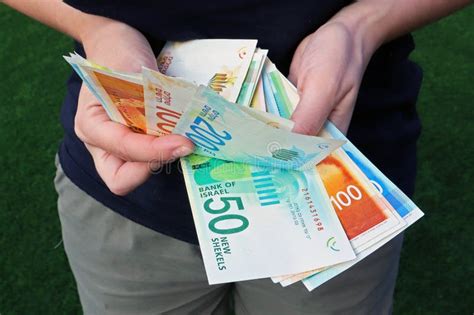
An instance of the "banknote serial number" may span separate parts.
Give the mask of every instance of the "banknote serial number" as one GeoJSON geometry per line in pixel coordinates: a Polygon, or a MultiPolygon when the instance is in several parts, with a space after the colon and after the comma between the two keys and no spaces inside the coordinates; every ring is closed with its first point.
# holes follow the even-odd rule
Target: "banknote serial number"
{"type": "Polygon", "coordinates": [[[313,223],[316,227],[317,231],[324,231],[324,225],[319,215],[319,212],[315,205],[314,201],[312,200],[311,195],[308,188],[302,188],[301,191],[303,194],[304,199],[308,205],[311,216],[313,223]]]}
{"type": "Polygon", "coordinates": [[[236,210],[244,210],[244,206],[241,197],[221,197],[219,198],[210,198],[205,201],[203,205],[205,211],[210,214],[215,216],[208,223],[209,230],[217,234],[224,235],[233,234],[241,232],[248,228],[249,222],[245,216],[237,213],[228,213],[229,211],[236,210]]]}

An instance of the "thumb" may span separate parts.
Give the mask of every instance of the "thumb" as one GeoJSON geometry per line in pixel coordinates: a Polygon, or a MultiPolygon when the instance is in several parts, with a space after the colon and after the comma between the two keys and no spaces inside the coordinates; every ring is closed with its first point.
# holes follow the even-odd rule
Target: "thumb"
{"type": "Polygon", "coordinates": [[[334,98],[328,93],[323,93],[324,89],[319,89],[316,87],[321,85],[314,84],[309,88],[307,88],[300,92],[301,98],[291,118],[295,123],[293,130],[293,132],[309,135],[317,135],[325,123],[333,108],[334,98]]]}
{"type": "Polygon", "coordinates": [[[145,182],[151,174],[150,164],[146,162],[127,162],[97,147],[86,144],[86,147],[92,156],[97,172],[111,192],[119,196],[123,196],[134,190],[137,187],[145,182]]]}

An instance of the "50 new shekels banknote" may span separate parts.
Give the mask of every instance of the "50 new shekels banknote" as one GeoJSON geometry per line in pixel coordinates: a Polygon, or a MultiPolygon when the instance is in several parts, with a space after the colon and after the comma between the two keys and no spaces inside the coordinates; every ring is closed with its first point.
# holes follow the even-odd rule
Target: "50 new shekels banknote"
{"type": "Polygon", "coordinates": [[[380,247],[422,216],[422,212],[329,122],[317,138],[290,133],[293,123],[288,119],[298,102],[297,91],[267,58],[268,51],[256,47],[257,40],[197,40],[182,43],[168,42],[157,59],[160,72],[144,68],[141,74],[122,73],[102,67],[75,54],[65,57],[102,104],[112,120],[127,125],[135,131],[160,136],[175,133],[188,137],[196,144],[196,154],[180,159],[209,283],[220,283],[269,277],[285,286],[301,280],[311,290],[347,269],[380,247]]]}

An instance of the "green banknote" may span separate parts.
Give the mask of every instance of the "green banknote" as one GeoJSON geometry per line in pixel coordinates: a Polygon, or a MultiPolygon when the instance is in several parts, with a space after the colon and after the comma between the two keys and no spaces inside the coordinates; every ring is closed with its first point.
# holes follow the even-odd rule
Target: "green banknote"
{"type": "MultiPolygon", "coordinates": [[[[243,106],[229,102],[209,88],[201,86],[194,95],[186,110],[178,121],[173,133],[184,135],[194,142],[196,146],[195,153],[201,155],[218,158],[224,160],[276,168],[303,170],[312,168],[343,143],[342,141],[298,134],[282,129],[276,129],[249,115],[243,110],[243,106]]],[[[254,109],[245,109],[250,111],[254,109]]]]}
{"type": "Polygon", "coordinates": [[[245,106],[249,106],[257,86],[257,84],[261,74],[266,56],[267,56],[268,50],[257,48],[252,59],[250,66],[244,81],[237,100],[236,103],[245,106]]]}
{"type": "MultiPolygon", "coordinates": [[[[309,182],[305,179],[309,176],[303,172],[258,167],[253,165],[229,162],[197,155],[193,155],[183,160],[182,166],[199,241],[205,264],[208,278],[210,284],[253,279],[293,273],[334,264],[354,259],[355,255],[338,219],[331,206],[321,180],[309,182]]],[[[319,178],[314,168],[306,172],[315,173],[313,178],[319,178]]]]}

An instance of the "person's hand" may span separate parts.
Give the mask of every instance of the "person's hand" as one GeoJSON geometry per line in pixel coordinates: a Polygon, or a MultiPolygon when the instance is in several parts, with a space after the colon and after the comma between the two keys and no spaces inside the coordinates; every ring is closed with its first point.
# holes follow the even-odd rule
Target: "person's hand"
{"type": "Polygon", "coordinates": [[[399,0],[395,1],[359,0],[345,7],[315,32],[304,39],[297,48],[292,61],[289,78],[298,88],[300,96],[300,101],[291,119],[295,122],[294,132],[315,135],[319,132],[324,123],[328,119],[334,123],[343,133],[347,132],[364,72],[370,59],[377,48],[386,41],[391,40],[416,28],[433,21],[467,5],[473,0],[432,1],[428,0],[421,1],[399,0]]]}
{"type": "MultiPolygon", "coordinates": [[[[170,162],[182,156],[190,154],[193,150],[193,143],[183,136],[173,135],[159,137],[135,133],[127,127],[111,121],[97,99],[92,94],[83,84],[79,96],[77,112],[75,118],[75,131],[77,135],[85,144],[93,159],[98,173],[110,190],[117,195],[125,195],[144,182],[151,175],[151,169],[155,169],[163,163],[170,162]]],[[[104,19],[104,24],[83,34],[81,40],[86,52],[87,58],[99,64],[115,70],[130,72],[140,72],[142,66],[157,70],[156,58],[148,42],[142,34],[130,26],[112,20],[104,19]]]]}
{"type": "Polygon", "coordinates": [[[289,78],[297,86],[300,96],[300,101],[291,117],[295,122],[294,132],[316,135],[328,118],[343,132],[347,132],[365,66],[361,53],[357,49],[350,31],[345,26],[338,23],[333,23],[324,26],[304,39],[297,48],[292,61],[289,78]]]}
{"type": "Polygon", "coordinates": [[[298,47],[294,55],[290,69],[289,79],[297,86],[300,97],[300,101],[291,117],[295,122],[294,132],[312,135],[316,135],[320,130],[327,119],[333,122],[342,132],[346,133],[349,126],[358,92],[364,72],[371,54],[366,49],[360,40],[346,25],[336,22],[330,22],[305,38],[298,47]]]}

